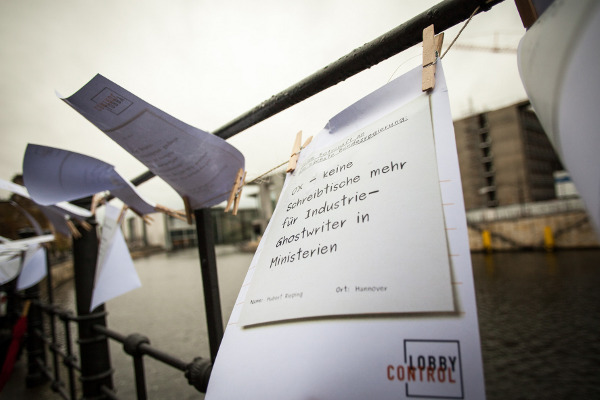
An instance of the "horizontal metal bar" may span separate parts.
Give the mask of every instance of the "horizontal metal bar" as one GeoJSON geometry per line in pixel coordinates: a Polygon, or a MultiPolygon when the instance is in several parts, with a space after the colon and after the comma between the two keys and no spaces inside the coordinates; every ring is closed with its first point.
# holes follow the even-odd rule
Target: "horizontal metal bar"
{"type": "Polygon", "coordinates": [[[342,81],[391,57],[413,46],[422,42],[424,28],[434,23],[436,34],[441,32],[468,19],[479,5],[481,13],[504,0],[494,0],[489,2],[478,0],[446,0],[432,7],[399,26],[358,48],[322,69],[277,94],[213,132],[217,136],[226,139],[342,81]]]}
{"type": "Polygon", "coordinates": [[[59,317],[60,319],[70,321],[76,321],[76,316],[69,310],[63,309],[58,306],[41,302],[42,301],[38,301],[34,303],[41,308],[41,310],[51,316],[54,315],[59,317]]]}
{"type": "Polygon", "coordinates": [[[93,325],[92,328],[95,332],[105,335],[110,338],[123,344],[125,342],[126,336],[121,334],[102,325],[93,325]]]}
{"type": "MultiPolygon", "coordinates": [[[[437,34],[467,20],[479,6],[478,13],[486,11],[505,0],[445,0],[418,15],[388,32],[356,49],[320,70],[264,101],[257,106],[222,126],[211,133],[217,136],[227,139],[290,107],[367,69],[421,42],[423,29],[433,23],[437,34]]],[[[136,186],[150,179],[155,175],[151,171],[147,171],[132,180],[136,186]]]]}
{"type": "Polygon", "coordinates": [[[153,358],[169,365],[177,369],[182,371],[186,371],[186,368],[189,363],[187,363],[169,354],[155,348],[147,344],[143,343],[138,347],[143,353],[153,358]]]}
{"type": "MultiPolygon", "coordinates": [[[[186,371],[187,365],[189,364],[167,353],[157,349],[146,343],[141,343],[137,348],[143,355],[147,355],[155,359],[182,371],[186,371]]],[[[104,335],[120,343],[124,344],[127,336],[100,325],[93,325],[92,329],[96,332],[104,335]]]]}

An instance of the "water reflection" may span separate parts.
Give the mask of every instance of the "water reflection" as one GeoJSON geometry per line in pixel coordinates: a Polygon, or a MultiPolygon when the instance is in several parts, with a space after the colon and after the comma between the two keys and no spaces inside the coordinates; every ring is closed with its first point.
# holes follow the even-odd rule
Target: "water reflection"
{"type": "MultiPolygon", "coordinates": [[[[505,399],[600,399],[600,349],[598,317],[600,313],[600,250],[548,253],[516,253],[472,254],[488,400],[505,399]]],[[[186,360],[198,355],[208,355],[198,256],[196,250],[186,250],[171,254],[161,254],[135,261],[143,284],[142,288],[109,302],[109,326],[124,333],[140,332],[149,336],[153,344],[186,360]]],[[[218,255],[219,275],[224,321],[228,318],[252,256],[231,251],[218,255]]],[[[151,398],[203,398],[189,386],[179,372],[149,360],[146,371],[151,398]]],[[[122,352],[120,344],[111,343],[111,356],[116,370],[115,385],[123,398],[135,398],[131,359],[122,352]]],[[[57,292],[58,301],[67,307],[73,295],[71,285],[66,285],[57,292]]]]}
{"type": "Polygon", "coordinates": [[[473,254],[473,263],[488,399],[581,399],[600,398],[600,350],[598,317],[600,313],[600,251],[570,251],[555,253],[523,253],[473,254]]]}

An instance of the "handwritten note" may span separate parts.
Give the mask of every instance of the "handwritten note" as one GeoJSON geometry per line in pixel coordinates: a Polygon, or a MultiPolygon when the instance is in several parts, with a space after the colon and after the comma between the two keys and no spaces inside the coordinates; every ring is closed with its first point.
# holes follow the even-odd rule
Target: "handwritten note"
{"type": "Polygon", "coordinates": [[[180,195],[189,197],[191,208],[210,207],[226,199],[239,169],[244,167],[244,157],[238,150],[220,138],[186,124],[146,102],[101,75],[96,75],[93,79],[72,96],[62,99],[175,189],[180,195]]]}
{"type": "Polygon", "coordinates": [[[213,368],[206,396],[207,400],[285,398],[366,399],[454,398],[485,399],[477,316],[464,207],[454,134],[442,64],[438,59],[435,89],[427,96],[432,107],[427,119],[434,124],[418,121],[429,109],[421,91],[421,66],[366,96],[333,117],[300,155],[298,170],[288,179],[277,209],[257,250],[241,288],[213,368]],[[426,288],[419,294],[409,287],[404,287],[427,306],[423,306],[410,299],[396,300],[396,290],[405,284],[401,278],[426,288]],[[441,296],[430,292],[440,287],[441,296]],[[433,150],[425,141],[433,139],[433,150]],[[444,240],[437,237],[441,228],[444,240]],[[450,283],[452,296],[446,291],[450,283]]]}
{"type": "Polygon", "coordinates": [[[272,226],[264,240],[266,246],[260,255],[239,323],[247,325],[279,320],[332,315],[383,313],[444,312],[454,310],[450,277],[449,259],[428,98],[424,95],[405,107],[367,126],[330,147],[317,151],[300,162],[294,175],[289,177],[271,222],[272,226]]]}

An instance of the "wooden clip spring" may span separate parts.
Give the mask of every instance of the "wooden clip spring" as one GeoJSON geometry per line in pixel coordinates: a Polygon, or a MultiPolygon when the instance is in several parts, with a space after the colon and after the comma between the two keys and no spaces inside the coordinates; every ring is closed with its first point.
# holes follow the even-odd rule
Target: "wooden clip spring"
{"type": "Polygon", "coordinates": [[[117,224],[120,225],[123,223],[126,212],[128,208],[129,207],[125,204],[123,204],[122,208],[119,215],[117,219],[117,224]]]}
{"type": "Polygon", "coordinates": [[[182,213],[179,211],[174,210],[162,205],[158,204],[154,207],[157,212],[160,212],[177,219],[187,222],[186,213],[182,213]]]}
{"type": "Polygon", "coordinates": [[[99,205],[105,202],[105,200],[102,193],[97,193],[93,195],[91,203],[90,211],[92,215],[95,215],[96,210],[99,205]]]}
{"type": "Polygon", "coordinates": [[[301,145],[302,141],[302,131],[299,131],[296,136],[287,169],[286,170],[287,173],[293,172],[296,168],[299,155],[302,149],[306,148],[312,140],[312,136],[309,137],[303,145],[301,145]]]}
{"type": "Polygon", "coordinates": [[[191,225],[193,219],[193,215],[189,198],[188,196],[182,196],[182,199],[184,203],[185,214],[187,223],[191,225]]]}
{"type": "Polygon", "coordinates": [[[225,210],[227,213],[233,205],[233,210],[232,214],[237,216],[237,210],[241,196],[241,191],[244,185],[246,173],[241,167],[237,173],[228,200],[225,210]]]}
{"type": "Polygon", "coordinates": [[[441,52],[444,34],[435,35],[434,30],[434,25],[430,25],[423,30],[423,59],[422,82],[422,91],[428,91],[433,89],[435,85],[435,77],[436,61],[437,57],[441,52]]]}
{"type": "Polygon", "coordinates": [[[70,219],[66,218],[65,221],[67,226],[71,233],[73,237],[73,238],[78,239],[82,237],[81,233],[79,231],[72,221],[70,219]]]}
{"type": "Polygon", "coordinates": [[[239,187],[237,188],[237,192],[235,196],[234,206],[233,208],[232,215],[237,215],[238,208],[241,197],[242,190],[245,184],[246,172],[244,171],[243,175],[240,181],[239,187]]]}

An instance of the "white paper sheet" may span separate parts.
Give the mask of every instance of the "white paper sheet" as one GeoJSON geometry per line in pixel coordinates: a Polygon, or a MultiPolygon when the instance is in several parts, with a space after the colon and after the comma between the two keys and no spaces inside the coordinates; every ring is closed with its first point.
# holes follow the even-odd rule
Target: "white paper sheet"
{"type": "Polygon", "coordinates": [[[129,92],[101,75],[97,75],[71,97],[62,99],[171,186],[182,196],[188,196],[193,209],[209,207],[227,199],[239,169],[244,167],[244,157],[239,151],[222,139],[186,124],[167,114],[129,92]]]}
{"type": "MultiPolygon", "coordinates": [[[[255,277],[254,267],[269,244],[261,242],[240,292],[215,362],[208,388],[206,399],[366,399],[449,398],[484,399],[485,395],[476,308],[464,207],[456,147],[443,70],[438,60],[436,87],[431,96],[438,174],[450,260],[452,284],[456,311],[448,313],[308,319],[243,328],[239,323],[240,313],[255,277]]],[[[332,135],[326,128],[313,140],[314,144],[302,152],[299,162],[331,144],[342,140],[352,133],[421,96],[421,68],[417,68],[356,103],[330,121],[329,126],[336,131],[332,135]]],[[[396,251],[400,253],[405,249],[399,241],[396,251]]],[[[276,227],[269,225],[265,237],[276,227]]],[[[421,250],[426,253],[430,248],[426,247],[421,250]]],[[[279,202],[278,207],[287,206],[279,202]]]]}
{"type": "Polygon", "coordinates": [[[597,153],[600,148],[600,114],[597,107],[600,102],[600,82],[598,68],[600,57],[598,50],[598,39],[600,35],[600,3],[595,0],[583,0],[575,2],[563,0],[555,0],[526,33],[520,42],[518,57],[520,74],[525,90],[546,133],[560,156],[585,204],[598,235],[600,235],[600,159],[597,153]]]}
{"type": "Polygon", "coordinates": [[[28,144],[25,154],[23,165],[23,176],[26,187],[33,200],[42,205],[50,205],[60,202],[74,200],[108,190],[139,214],[143,215],[155,212],[155,204],[145,200],[129,182],[116,172],[113,166],[102,161],[85,155],[51,147],[32,144],[28,144]]]}
{"type": "Polygon", "coordinates": [[[0,243],[0,252],[13,251],[11,250],[23,251],[32,246],[48,242],[54,240],[54,235],[49,234],[47,235],[35,236],[29,238],[14,240],[2,243],[0,243]]]}
{"type": "Polygon", "coordinates": [[[246,325],[289,319],[334,315],[397,313],[454,312],[448,252],[434,143],[429,97],[424,94],[408,104],[333,144],[313,152],[299,163],[296,171],[288,177],[277,208],[271,220],[269,233],[263,237],[264,247],[258,259],[239,323],[246,325]]]}
{"type": "Polygon", "coordinates": [[[35,245],[29,247],[25,253],[25,256],[23,260],[23,266],[17,281],[17,290],[24,290],[40,282],[47,274],[47,265],[46,250],[43,246],[35,245]]]}
{"type": "Polygon", "coordinates": [[[0,250],[0,285],[10,281],[15,278],[18,274],[20,270],[22,258],[20,252],[14,252],[10,251],[6,253],[2,253],[0,250]]]}
{"type": "MultiPolygon", "coordinates": [[[[90,211],[66,202],[59,202],[50,206],[44,206],[36,203],[42,211],[49,208],[56,213],[80,219],[89,217],[92,215],[90,211]]],[[[31,199],[26,187],[7,181],[0,179],[0,189],[9,191],[26,198],[31,199]]]]}
{"type": "Polygon", "coordinates": [[[41,227],[35,218],[26,210],[17,203],[13,201],[9,201],[9,205],[10,203],[15,209],[17,211],[26,217],[26,218],[29,222],[36,235],[40,236],[44,234],[44,233],[41,227]]]}
{"type": "Polygon", "coordinates": [[[90,308],[90,312],[98,306],[109,300],[142,286],[138,276],[119,225],[117,221],[120,211],[119,209],[108,204],[105,209],[105,216],[98,256],[94,286],[90,308]]]}

